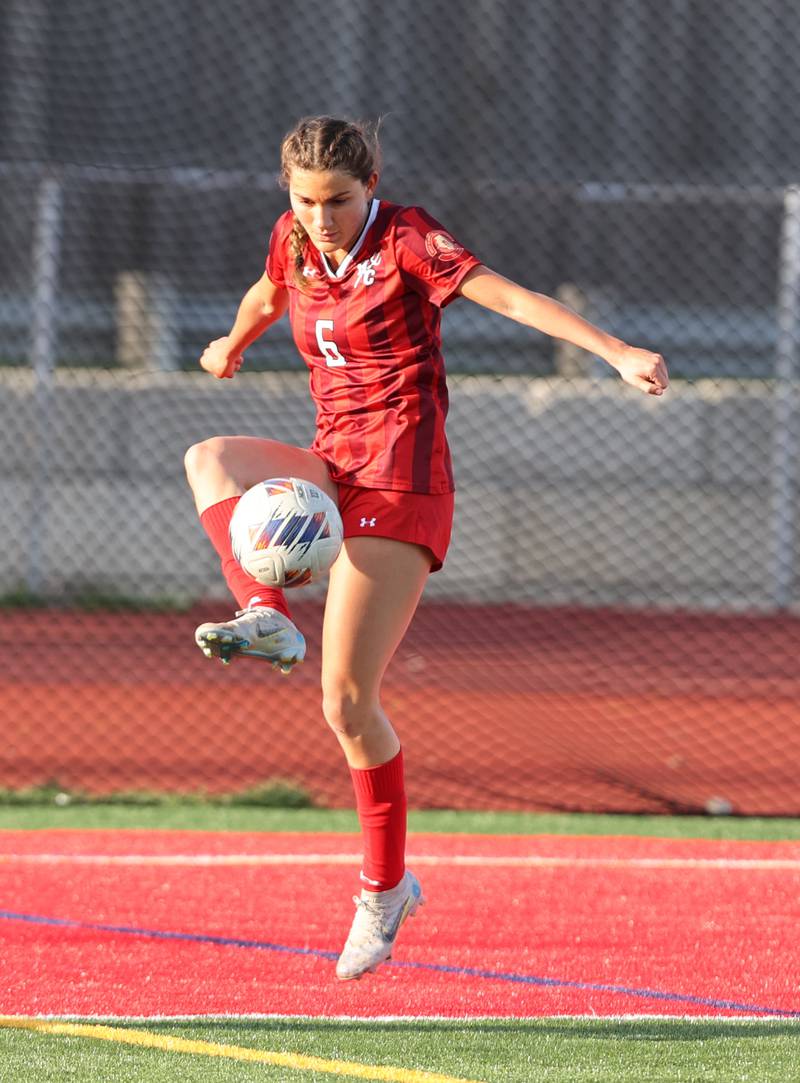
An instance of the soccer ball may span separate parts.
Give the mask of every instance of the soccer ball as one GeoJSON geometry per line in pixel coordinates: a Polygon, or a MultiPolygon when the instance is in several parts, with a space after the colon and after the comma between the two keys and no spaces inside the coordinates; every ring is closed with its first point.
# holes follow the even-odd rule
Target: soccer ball
{"type": "Polygon", "coordinates": [[[338,555],[343,537],[343,525],[338,509],[329,496],[311,482],[295,478],[270,478],[252,487],[243,494],[235,508],[230,524],[230,536],[234,555],[243,568],[260,583],[273,587],[295,587],[305,585],[327,572],[338,555]]]}

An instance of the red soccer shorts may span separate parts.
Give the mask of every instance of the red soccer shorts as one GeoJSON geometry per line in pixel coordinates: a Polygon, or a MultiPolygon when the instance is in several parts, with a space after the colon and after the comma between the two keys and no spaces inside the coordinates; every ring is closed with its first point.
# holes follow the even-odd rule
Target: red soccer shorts
{"type": "Polygon", "coordinates": [[[429,549],[433,556],[432,573],[442,568],[450,541],[453,519],[454,493],[430,494],[373,489],[337,483],[339,508],[344,527],[344,537],[379,536],[420,545],[429,549]]]}

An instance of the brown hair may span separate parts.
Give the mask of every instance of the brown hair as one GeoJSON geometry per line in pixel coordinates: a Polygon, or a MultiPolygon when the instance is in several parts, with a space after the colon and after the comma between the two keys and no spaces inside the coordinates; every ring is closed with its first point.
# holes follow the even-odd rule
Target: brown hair
{"type": "MultiPolygon", "coordinates": [[[[302,118],[284,138],[281,148],[281,163],[280,182],[283,187],[288,187],[293,169],[312,171],[342,171],[365,184],[380,165],[380,149],[378,139],[378,125],[370,126],[351,121],[324,116],[302,118]]],[[[308,235],[295,217],[290,240],[290,250],[294,265],[295,280],[301,288],[308,288],[302,273],[303,263],[303,249],[308,235]]]]}

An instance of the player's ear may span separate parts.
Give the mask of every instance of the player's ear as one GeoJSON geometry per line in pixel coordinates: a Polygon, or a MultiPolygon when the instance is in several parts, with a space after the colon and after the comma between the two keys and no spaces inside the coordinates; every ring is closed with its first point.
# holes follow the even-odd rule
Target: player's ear
{"type": "Polygon", "coordinates": [[[373,171],[373,172],[368,179],[365,186],[366,194],[367,199],[371,199],[374,194],[376,188],[379,180],[379,175],[377,171],[373,171]]]}

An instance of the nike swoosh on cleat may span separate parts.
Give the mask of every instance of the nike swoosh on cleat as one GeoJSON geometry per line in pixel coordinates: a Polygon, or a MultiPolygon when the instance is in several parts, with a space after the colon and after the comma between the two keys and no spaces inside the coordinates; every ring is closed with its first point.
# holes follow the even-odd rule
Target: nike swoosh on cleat
{"type": "Polygon", "coordinates": [[[388,944],[392,944],[414,901],[414,897],[410,896],[405,903],[392,926],[383,928],[383,934],[385,939],[388,944]]]}

